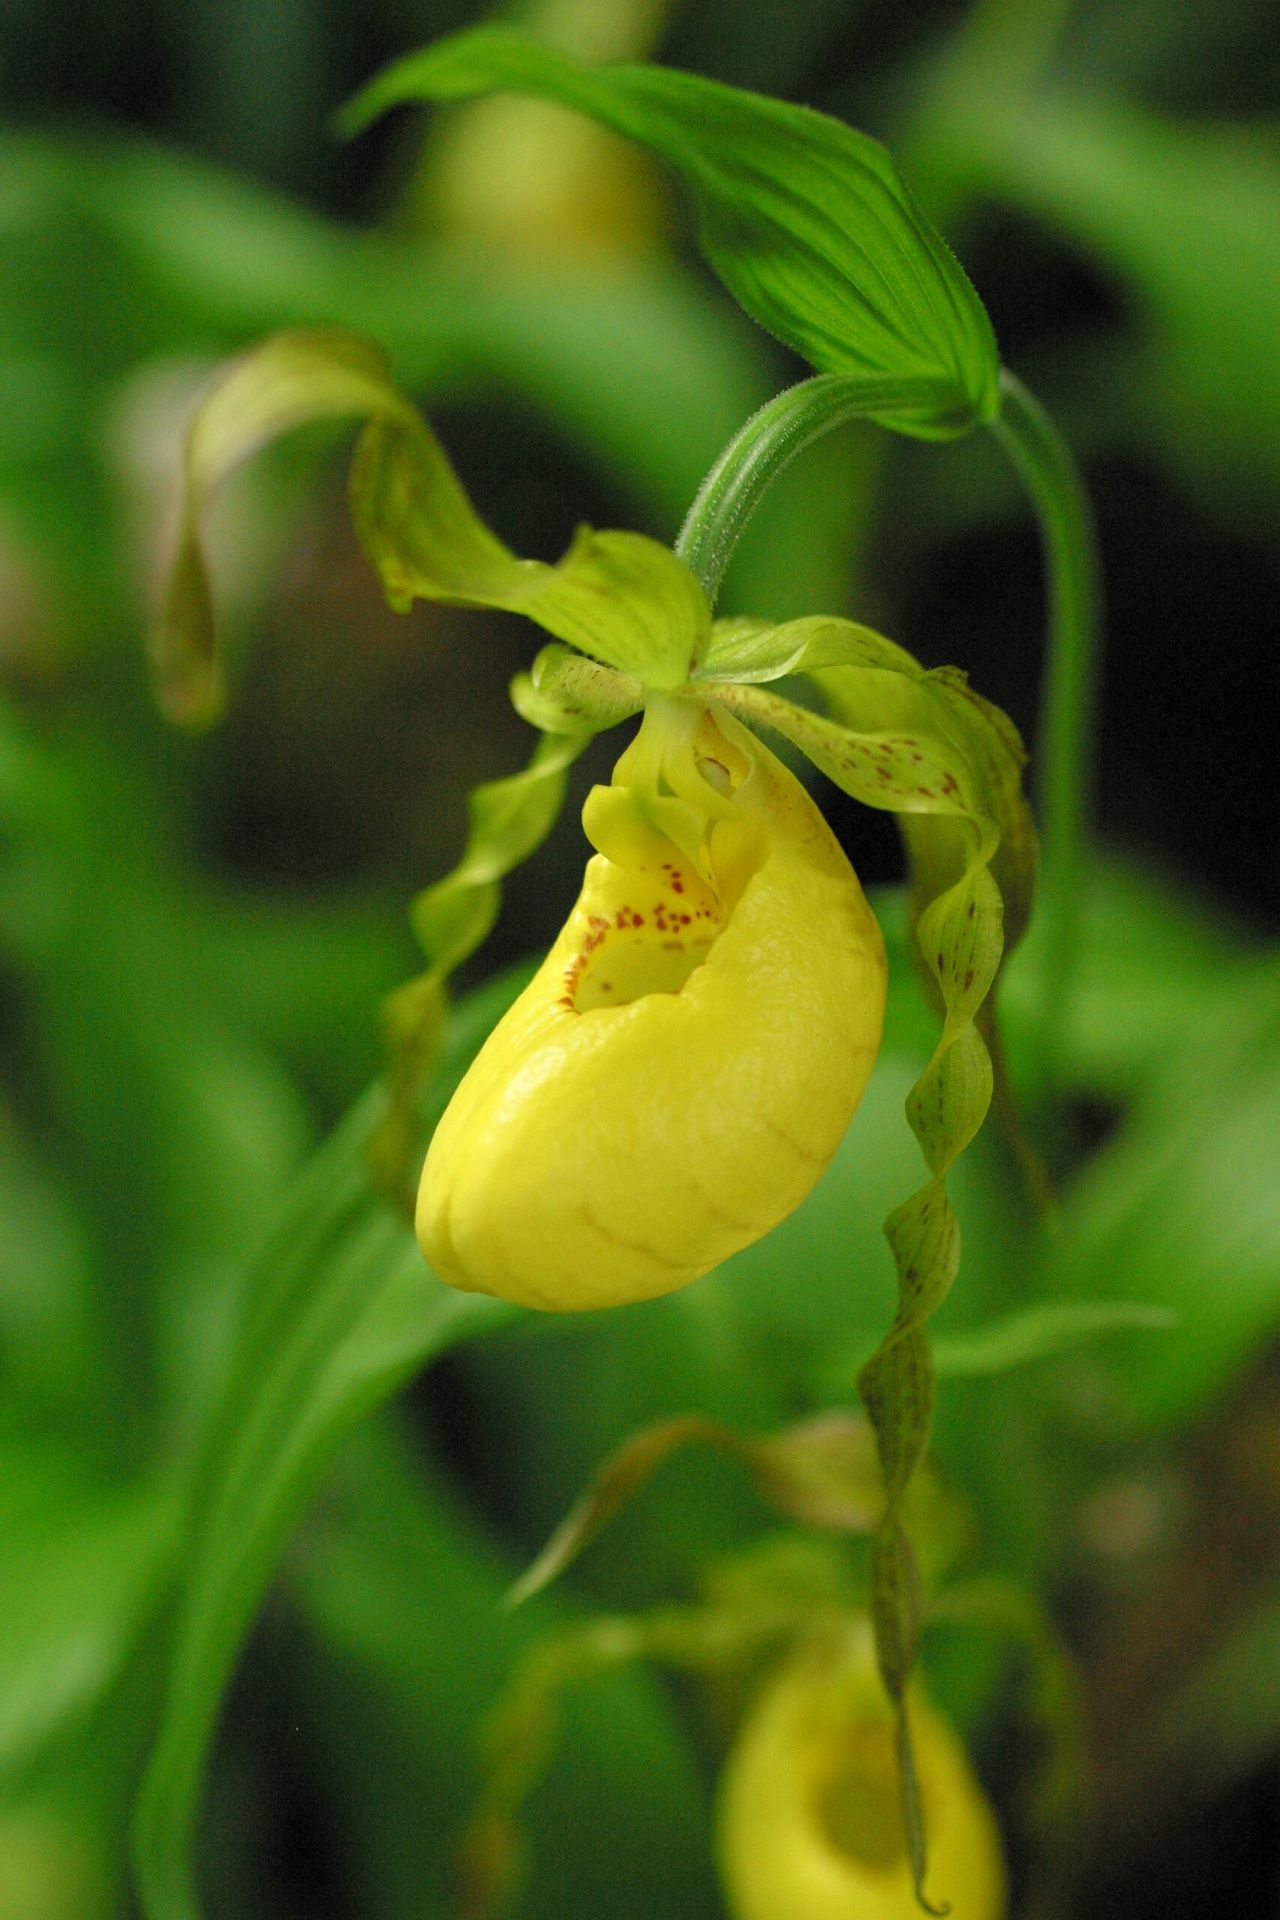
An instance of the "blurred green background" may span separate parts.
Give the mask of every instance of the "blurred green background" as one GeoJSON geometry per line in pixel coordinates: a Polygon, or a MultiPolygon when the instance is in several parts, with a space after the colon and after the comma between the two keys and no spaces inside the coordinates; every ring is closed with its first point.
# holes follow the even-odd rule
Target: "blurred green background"
{"type": "MultiPolygon", "coordinates": [[[[333,109],[384,61],[490,10],[420,1],[199,0],[184,7],[4,3],[0,32],[0,1920],[90,1920],[137,1911],[126,1864],[130,1810],[157,1733],[181,1776],[265,1585],[195,1818],[198,1873],[209,1915],[435,1920],[477,1777],[472,1731],[532,1635],[591,1610],[690,1598],[706,1565],[774,1524],[726,1462],[675,1462],[583,1560],[557,1598],[512,1619],[496,1602],[607,1449],[646,1420],[696,1408],[756,1430],[843,1398],[891,1308],[880,1220],[919,1178],[900,1103],[930,1040],[900,935],[900,858],[890,825],[822,793],[863,879],[881,888],[897,964],[886,1055],[852,1137],[815,1197],[776,1235],[682,1297],[580,1323],[482,1322],[391,1408],[357,1419],[471,1323],[424,1336],[402,1231],[360,1184],[361,1118],[312,1156],[381,1065],[380,1000],[415,968],[404,905],[457,857],[467,786],[520,765],[528,746],[504,691],[537,642],[516,620],[436,609],[389,615],[348,529],[341,434],[302,433],[239,478],[214,516],[214,574],[236,665],[230,715],[208,738],[172,735],[150,706],[142,643],[186,408],[216,362],[277,326],[332,322],[377,337],[438,428],[481,512],[520,553],[555,558],[581,520],[673,537],[703,473],[749,410],[804,371],[741,317],[697,264],[680,195],[638,152],[558,114],[502,102],[436,116],[402,113],[348,148],[327,130],[333,109]],[[361,1304],[395,1271],[408,1303],[361,1304]]],[[[881,0],[549,0],[508,12],[588,55],[649,57],[824,108],[883,138],[989,304],[1004,359],[1047,403],[1084,465],[1099,519],[1108,624],[1096,743],[1097,829],[1061,1086],[1024,1088],[1062,1183],[1061,1227],[1038,1238],[997,1142],[982,1143],[957,1184],[966,1269],[938,1329],[951,1344],[937,1452],[973,1515],[974,1560],[1039,1595],[1081,1666],[1091,1787],[1056,1910],[1092,1916],[1260,1911],[1280,1897],[1280,1451],[1280,1198],[1274,638],[1280,616],[1280,36],[1265,0],[1011,0],[890,7],[881,0]],[[1172,1308],[1171,1331],[1118,1332],[1015,1367],[981,1333],[1020,1308],[1084,1299],[1172,1308]]],[[[725,610],[853,613],[934,663],[958,663],[1036,739],[1043,579],[1028,509],[992,443],[922,446],[851,428],[814,447],[771,496],[733,563],[725,610]]],[[[721,1738],[696,1689],[643,1675],[576,1691],[532,1817],[525,1917],[717,1915],[707,1818],[721,1738]]],[[[1035,1742],[1012,1664],[988,1643],[953,1635],[928,1651],[934,1688],[964,1725],[1007,1826],[1019,1912],[1054,1911],[1025,1796],[1035,1742]]],[[[474,982],[548,941],[575,892],[584,847],[570,808],[561,832],[514,880],[474,982]]],[[[1035,997],[1034,937],[1005,994],[1011,1054],[1022,1072],[1035,997]]],[[[152,1805],[152,1862],[183,1850],[162,1794],[152,1805]]],[[[575,799],[611,762],[605,741],[577,769],[575,799]]]]}

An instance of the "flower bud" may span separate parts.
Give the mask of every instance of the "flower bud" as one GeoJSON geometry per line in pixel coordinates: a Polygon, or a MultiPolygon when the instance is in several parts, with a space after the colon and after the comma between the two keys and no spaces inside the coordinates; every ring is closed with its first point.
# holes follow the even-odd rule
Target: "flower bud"
{"type": "Polygon", "coordinates": [[[580,899],[537,975],[490,1035],[438,1126],[422,1176],[416,1230],[427,1260],[443,1281],[542,1309],[582,1309],[642,1300],[682,1286],[767,1232],[806,1196],[831,1158],[860,1099],[880,1040],[887,978],[882,938],[854,873],[806,791],[768,750],[727,716],[673,708],[664,718],[651,712],[608,787],[592,790],[583,823],[600,852],[588,862],[580,899]]]}
{"type": "MultiPolygon", "coordinates": [[[[892,1711],[879,1681],[869,1626],[861,1622],[840,1641],[809,1645],[766,1684],[750,1711],[727,1763],[719,1795],[718,1840],[721,1869],[733,1920],[919,1920],[901,1811],[892,1711]]],[[[912,1704],[911,1723],[929,1851],[928,1896],[959,1920],[999,1920],[1004,1911],[1004,1878],[997,1830],[987,1803],[954,1734],[925,1703],[912,1704]]]]}

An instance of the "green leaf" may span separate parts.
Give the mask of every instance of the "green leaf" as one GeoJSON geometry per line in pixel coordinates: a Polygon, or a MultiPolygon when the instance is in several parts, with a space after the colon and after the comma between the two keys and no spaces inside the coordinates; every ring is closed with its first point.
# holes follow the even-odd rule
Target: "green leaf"
{"type": "MultiPolygon", "coordinates": [[[[391,1395],[424,1362],[447,1346],[510,1319],[513,1311],[486,1297],[458,1294],[434,1281],[402,1221],[371,1192],[364,1157],[378,1101],[362,1101],[298,1181],[246,1283],[247,1317],[192,1491],[184,1567],[159,1732],[139,1804],[136,1841],[138,1882],[150,1920],[194,1920],[199,1913],[190,1857],[201,1780],[220,1702],[241,1644],[291,1528],[303,1510],[338,1442],[362,1416],[391,1395]]],[[[505,978],[469,1003],[431,1104],[437,1115],[500,1008],[510,1001],[520,982],[505,978]]]]}
{"type": "Polygon", "coordinates": [[[934,1338],[934,1368],[941,1377],[971,1377],[992,1375],[1051,1359],[1082,1343],[1116,1331],[1164,1331],[1178,1326],[1178,1314],[1167,1306],[1104,1300],[1077,1300],[1040,1303],[964,1333],[934,1338]]]}
{"type": "Polygon", "coordinates": [[[1249,1612],[1231,1623],[1189,1676],[1178,1684],[1143,1729],[1143,1764],[1155,1778],[1149,1800],[1164,1812],[1173,1804],[1194,1821],[1205,1806],[1269,1764],[1280,1740],[1280,1673],[1274,1655],[1280,1635],[1280,1597],[1273,1589],[1250,1597],[1249,1612]]]}
{"type": "Polygon", "coordinates": [[[881,145],[827,116],[668,69],[619,66],[589,70],[536,42],[505,31],[478,28],[396,62],[357,96],[340,117],[344,132],[356,132],[394,104],[419,99],[455,100],[505,87],[575,107],[656,151],[680,174],[696,200],[701,243],[712,266],[750,315],[823,372],[922,376],[939,382],[937,403],[928,414],[885,408],[881,422],[909,433],[940,437],[962,431],[996,412],[998,358],[986,313],[955,259],[918,211],[881,145]]]}
{"type": "MultiPolygon", "coordinates": [[[[525,1658],[537,1661],[549,1632],[565,1635],[568,1604],[562,1594],[513,1614],[500,1604],[512,1572],[419,1443],[385,1419],[370,1423],[343,1452],[318,1513],[289,1562],[288,1594],[301,1611],[305,1637],[296,1711],[326,1755],[326,1785],[337,1785],[365,1920],[417,1920],[447,1912],[456,1890],[459,1845],[483,1788],[483,1724],[525,1658]]],[[[552,1703],[546,1732],[554,1750],[526,1822],[527,1877],[518,1911],[529,1920],[562,1920],[567,1912],[646,1920],[668,1909],[692,1916],[716,1910],[702,1791],[673,1704],[648,1672],[600,1673],[588,1667],[552,1703]]],[[[541,1742],[534,1768],[547,1763],[541,1742]]]]}
{"type": "Polygon", "coordinates": [[[51,1740],[84,1718],[118,1678],[168,1577],[175,1536],[176,1505],[171,1487],[103,1485],[78,1460],[43,1447],[13,1443],[0,1453],[0,1586],[6,1597],[0,1636],[0,1782],[12,1783],[51,1740]]]}
{"type": "Polygon", "coordinates": [[[1271,322],[1280,275],[1280,159],[1268,129],[1243,125],[1177,124],[1123,100],[1093,101],[1059,94],[1037,98],[1034,113],[1016,118],[972,113],[958,134],[970,163],[986,188],[1011,198],[1074,237],[1125,280],[1134,293],[1145,351],[1126,395],[1140,406],[1143,423],[1175,447],[1212,485],[1225,470],[1251,469],[1254,485],[1275,501],[1275,448],[1280,432],[1280,374],[1271,322]]]}
{"type": "Polygon", "coordinates": [[[656,688],[678,686],[700,657],[710,631],[710,611],[697,580],[669,549],[639,534],[581,530],[560,565],[517,559],[479,520],[435,435],[393,384],[385,358],[370,343],[332,328],[280,333],[234,361],[198,405],[187,434],[178,540],[151,646],[160,697],[171,717],[195,726],[214,719],[224,696],[215,647],[211,593],[199,535],[208,500],[237,463],[261,444],[308,420],[356,415],[367,421],[351,467],[351,504],[357,531],[393,608],[404,611],[416,597],[522,613],[565,641],[656,688]]]}
{"type": "Polygon", "coordinates": [[[1081,1174],[1064,1207],[1061,1229],[1048,1249],[1047,1286],[1120,1301],[1157,1301],[1177,1315],[1177,1326],[1159,1341],[1125,1343],[1107,1355],[1106,1373],[1114,1385],[1117,1420],[1168,1433],[1196,1415],[1280,1326],[1280,1196],[1275,1177],[1275,1140],[1280,1137],[1280,966],[1273,957],[1226,965],[1212,994],[1186,992],[1182,1026],[1133,1099],[1121,1128],[1081,1174]]]}

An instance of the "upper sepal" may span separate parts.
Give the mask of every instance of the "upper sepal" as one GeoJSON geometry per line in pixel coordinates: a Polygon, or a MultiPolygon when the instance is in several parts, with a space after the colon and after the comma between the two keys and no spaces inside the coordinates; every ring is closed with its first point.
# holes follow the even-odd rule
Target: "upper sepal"
{"type": "Polygon", "coordinates": [[[558,565],[518,558],[483,524],[428,423],[397,388],[381,351],[358,337],[335,329],[308,329],[277,334],[233,361],[196,406],[183,451],[177,544],[161,592],[150,647],[160,701],[172,718],[199,726],[215,719],[226,695],[200,529],[209,500],[237,464],[251,452],[298,425],[322,418],[354,417],[366,422],[351,465],[350,494],[355,529],[393,607],[404,611],[416,597],[517,612],[594,659],[656,690],[680,686],[700,662],[711,632],[711,611],[697,579],[669,549],[641,534],[581,529],[558,565]]]}

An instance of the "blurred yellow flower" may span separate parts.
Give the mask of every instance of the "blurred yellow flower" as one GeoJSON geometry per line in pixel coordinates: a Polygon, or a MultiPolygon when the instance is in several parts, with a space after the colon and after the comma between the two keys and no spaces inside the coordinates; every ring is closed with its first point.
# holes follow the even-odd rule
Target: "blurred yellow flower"
{"type": "Polygon", "coordinates": [[[772,1228],[809,1192],[833,1154],[859,1102],[879,1044],[887,985],[883,941],[857,879],[816,806],[782,763],[732,719],[683,701],[652,702],[639,736],[617,765],[612,786],[592,790],[583,823],[595,847],[577,905],[536,976],[489,1037],[437,1128],[422,1176],[416,1227],[426,1258],[443,1281],[534,1307],[565,1310],[614,1305],[660,1295],[685,1284],[772,1228]]]}
{"type": "MultiPolygon", "coordinates": [[[[765,1687],[748,1714],[726,1767],[719,1798],[718,1832],[720,1864],[733,1920],[918,1920],[901,1811],[892,1712],[879,1681],[869,1624],[861,1621],[834,1641],[826,1638],[794,1655],[765,1687]]],[[[954,1733],[924,1702],[914,1700],[911,1721],[929,1848],[929,1899],[950,1907],[954,1920],[999,1920],[1005,1909],[1004,1878],[998,1833],[990,1810],[954,1733]]]]}

